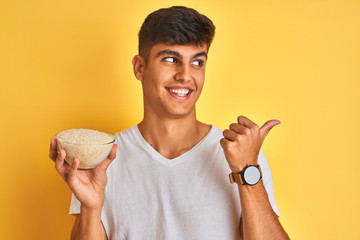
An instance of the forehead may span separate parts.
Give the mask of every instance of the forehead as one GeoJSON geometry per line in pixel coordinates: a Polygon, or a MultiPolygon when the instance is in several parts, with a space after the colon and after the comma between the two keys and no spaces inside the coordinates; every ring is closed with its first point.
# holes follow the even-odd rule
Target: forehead
{"type": "Polygon", "coordinates": [[[182,57],[186,58],[190,58],[196,54],[199,53],[203,52],[207,53],[208,50],[206,44],[202,45],[204,46],[192,45],[169,45],[162,43],[158,43],[151,48],[150,53],[150,58],[156,58],[157,54],[163,51],[168,50],[179,53],[182,57]]]}

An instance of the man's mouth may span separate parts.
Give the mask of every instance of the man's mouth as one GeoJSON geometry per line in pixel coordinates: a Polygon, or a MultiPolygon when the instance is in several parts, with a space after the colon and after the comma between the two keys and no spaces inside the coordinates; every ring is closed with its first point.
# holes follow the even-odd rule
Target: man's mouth
{"type": "Polygon", "coordinates": [[[182,99],[186,99],[190,94],[193,90],[192,90],[188,88],[167,88],[166,86],[166,90],[170,92],[173,96],[178,97],[182,99]]]}

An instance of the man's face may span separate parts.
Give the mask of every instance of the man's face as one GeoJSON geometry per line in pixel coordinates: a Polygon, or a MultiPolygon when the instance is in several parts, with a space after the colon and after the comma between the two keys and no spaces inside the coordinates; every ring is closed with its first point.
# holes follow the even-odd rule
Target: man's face
{"type": "Polygon", "coordinates": [[[156,114],[160,117],[181,118],[186,116],[192,113],[195,114],[195,104],[199,97],[204,83],[205,71],[205,66],[207,58],[207,48],[205,44],[203,47],[192,45],[177,45],[171,46],[163,44],[156,44],[151,49],[147,66],[143,69],[142,80],[144,100],[144,107],[146,111],[156,114]]]}

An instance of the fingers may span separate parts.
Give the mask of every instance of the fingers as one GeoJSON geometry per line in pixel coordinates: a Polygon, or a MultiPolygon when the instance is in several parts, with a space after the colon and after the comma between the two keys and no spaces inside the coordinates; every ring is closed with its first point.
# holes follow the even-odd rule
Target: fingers
{"type": "Polygon", "coordinates": [[[67,166],[68,164],[64,161],[66,156],[66,152],[62,149],[61,148],[55,162],[55,167],[57,171],[61,176],[64,180],[66,180],[67,166]]]}
{"type": "Polygon", "coordinates": [[[232,123],[229,128],[236,133],[240,134],[249,135],[251,134],[251,131],[257,132],[260,136],[263,142],[265,138],[269,132],[274,126],[279,124],[281,123],[280,121],[275,119],[267,121],[261,128],[256,124],[246,117],[244,116],[239,116],[238,119],[238,124],[232,123]]]}
{"type": "Polygon", "coordinates": [[[55,138],[51,138],[51,140],[49,152],[49,158],[55,162],[58,154],[57,153],[57,140],[55,138]]]}
{"type": "Polygon", "coordinates": [[[241,115],[241,116],[238,117],[238,123],[246,127],[251,128],[255,126],[256,124],[246,117],[241,115]]]}
{"type": "Polygon", "coordinates": [[[76,178],[77,170],[78,172],[78,167],[80,163],[79,159],[78,158],[74,158],[73,163],[72,162],[68,177],[68,182],[72,182],[72,180],[76,178]]]}
{"type": "Polygon", "coordinates": [[[65,156],[66,156],[66,152],[62,149],[60,149],[56,159],[55,162],[55,167],[56,169],[60,169],[63,164],[64,164],[65,156]]]}
{"type": "Polygon", "coordinates": [[[234,141],[237,137],[238,134],[231,130],[227,129],[223,131],[223,134],[224,138],[230,141],[234,141]]]}
{"type": "Polygon", "coordinates": [[[114,144],[107,158],[100,164],[99,164],[98,168],[99,167],[105,170],[106,170],[112,161],[115,159],[116,156],[117,146],[118,148],[117,144],[114,144]]]}
{"type": "Polygon", "coordinates": [[[281,122],[278,120],[270,120],[266,122],[260,129],[260,135],[262,140],[264,140],[267,135],[272,128],[276,125],[280,124],[281,122]]]}
{"type": "Polygon", "coordinates": [[[231,141],[225,138],[221,138],[220,140],[220,144],[223,149],[226,149],[227,147],[231,142],[231,141]]]}
{"type": "Polygon", "coordinates": [[[249,128],[244,126],[240,124],[232,123],[229,127],[229,129],[233,131],[238,134],[243,134],[247,135],[250,134],[250,130],[249,128]]]}

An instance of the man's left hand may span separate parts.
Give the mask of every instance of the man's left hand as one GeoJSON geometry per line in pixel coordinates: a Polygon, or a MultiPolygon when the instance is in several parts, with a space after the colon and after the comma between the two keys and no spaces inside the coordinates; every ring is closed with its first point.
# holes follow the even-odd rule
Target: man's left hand
{"type": "Polygon", "coordinates": [[[229,129],[224,130],[223,133],[224,138],[220,139],[220,143],[224,151],[225,156],[228,162],[230,169],[234,172],[239,172],[243,170],[247,165],[257,165],[257,161],[259,152],[262,144],[265,138],[269,132],[275,125],[280,124],[280,120],[270,120],[265,123],[261,128],[256,124],[244,116],[238,116],[238,123],[232,123],[229,127],[229,129]]]}

